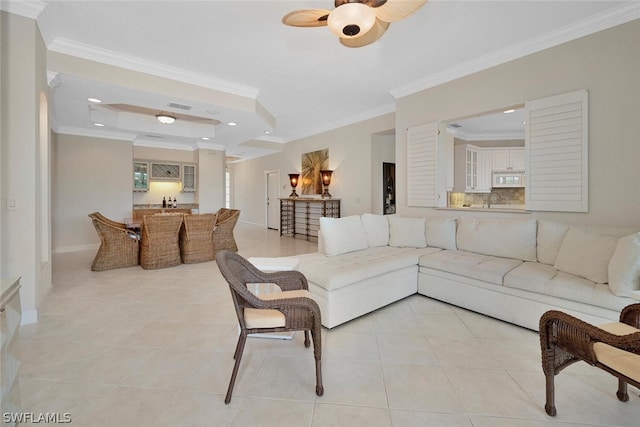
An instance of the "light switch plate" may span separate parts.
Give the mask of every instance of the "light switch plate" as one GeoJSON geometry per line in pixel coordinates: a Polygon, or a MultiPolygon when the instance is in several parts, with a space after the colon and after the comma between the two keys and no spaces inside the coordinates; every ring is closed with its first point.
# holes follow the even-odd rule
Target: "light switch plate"
{"type": "Polygon", "coordinates": [[[19,209],[19,203],[17,198],[10,196],[8,196],[6,202],[7,210],[15,210],[19,209]]]}

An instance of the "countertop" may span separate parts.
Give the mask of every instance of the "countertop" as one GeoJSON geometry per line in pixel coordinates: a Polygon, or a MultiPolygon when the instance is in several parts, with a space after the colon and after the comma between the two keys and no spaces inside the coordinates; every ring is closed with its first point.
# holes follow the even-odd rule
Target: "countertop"
{"type": "MultiPolygon", "coordinates": [[[[135,204],[133,205],[133,209],[163,209],[161,202],[158,204],[135,204]]],[[[178,203],[176,208],[187,209],[199,209],[199,204],[195,203],[178,203]]],[[[171,209],[173,208],[166,207],[165,209],[171,209]]]]}
{"type": "Polygon", "coordinates": [[[473,212],[486,212],[507,213],[526,214],[530,214],[530,211],[525,210],[523,205],[509,205],[502,204],[498,205],[491,205],[491,207],[482,207],[482,205],[473,205],[469,207],[456,206],[436,208],[439,210],[466,211],[473,212]]]}

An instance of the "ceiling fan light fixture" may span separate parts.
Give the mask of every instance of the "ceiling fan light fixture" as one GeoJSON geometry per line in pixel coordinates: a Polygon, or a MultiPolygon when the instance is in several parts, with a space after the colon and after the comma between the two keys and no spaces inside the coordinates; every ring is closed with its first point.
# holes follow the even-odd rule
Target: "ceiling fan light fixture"
{"type": "Polygon", "coordinates": [[[362,3],[344,3],[330,13],[327,22],[329,29],[337,36],[343,38],[357,38],[367,33],[372,28],[376,21],[376,14],[374,9],[362,3]]]}
{"type": "Polygon", "coordinates": [[[175,122],[176,121],[176,117],[168,114],[162,113],[155,116],[158,121],[163,124],[171,124],[175,122]]]}

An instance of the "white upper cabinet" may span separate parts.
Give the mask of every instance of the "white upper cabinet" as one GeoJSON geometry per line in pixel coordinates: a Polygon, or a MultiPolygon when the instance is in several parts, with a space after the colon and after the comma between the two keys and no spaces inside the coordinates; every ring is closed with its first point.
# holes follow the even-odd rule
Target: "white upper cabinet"
{"type": "Polygon", "coordinates": [[[196,192],[196,164],[182,164],[182,192],[196,192]]]}
{"type": "Polygon", "coordinates": [[[492,168],[498,170],[525,170],[525,155],[524,148],[504,148],[502,149],[496,149],[492,150],[492,168]]]}
{"type": "Polygon", "coordinates": [[[465,181],[465,192],[491,192],[492,159],[492,151],[481,149],[472,145],[468,145],[466,148],[465,181]]]}

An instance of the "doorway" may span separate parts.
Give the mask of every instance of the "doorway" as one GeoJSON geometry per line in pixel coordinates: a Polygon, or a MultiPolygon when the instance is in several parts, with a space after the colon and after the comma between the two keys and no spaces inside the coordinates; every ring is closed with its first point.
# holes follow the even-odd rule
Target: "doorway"
{"type": "Polygon", "coordinates": [[[280,226],[280,208],[279,204],[280,190],[280,175],[279,171],[266,171],[267,191],[266,207],[267,221],[267,228],[270,229],[279,230],[280,226]]]}
{"type": "Polygon", "coordinates": [[[395,183],[396,179],[395,174],[395,163],[383,162],[383,214],[396,214],[396,203],[395,190],[396,186],[395,183]]]}

